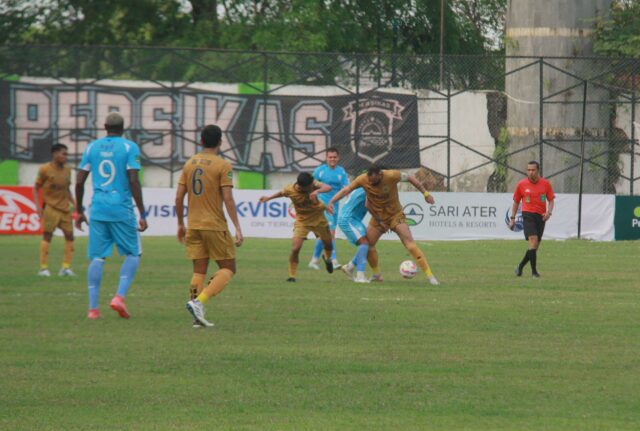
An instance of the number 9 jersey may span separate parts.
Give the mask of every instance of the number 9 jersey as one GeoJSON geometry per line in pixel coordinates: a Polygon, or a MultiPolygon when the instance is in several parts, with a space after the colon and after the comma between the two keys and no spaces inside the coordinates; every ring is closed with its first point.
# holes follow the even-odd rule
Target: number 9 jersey
{"type": "Polygon", "coordinates": [[[80,166],[81,170],[91,172],[92,177],[93,193],[90,211],[90,219],[102,221],[124,221],[134,218],[134,212],[127,172],[129,170],[140,170],[140,151],[137,145],[133,142],[118,136],[108,136],[94,141],[85,149],[80,166]]]}

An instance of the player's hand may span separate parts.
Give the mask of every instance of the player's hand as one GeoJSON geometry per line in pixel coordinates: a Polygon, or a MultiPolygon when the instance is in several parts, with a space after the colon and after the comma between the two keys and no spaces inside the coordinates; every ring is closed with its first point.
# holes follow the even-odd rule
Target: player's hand
{"type": "Polygon", "coordinates": [[[177,235],[177,239],[180,243],[184,244],[185,243],[186,233],[186,229],[184,225],[180,225],[182,226],[178,226],[177,235]]]}
{"type": "Polygon", "coordinates": [[[318,201],[318,194],[317,190],[310,193],[309,196],[312,201],[318,201]]]}
{"type": "Polygon", "coordinates": [[[236,234],[236,238],[235,243],[236,247],[240,247],[242,244],[244,240],[244,238],[241,232],[242,231],[237,231],[236,234]]]}
{"type": "Polygon", "coordinates": [[[326,207],[326,211],[331,215],[334,215],[334,207],[333,203],[329,203],[326,207]]]}
{"type": "Polygon", "coordinates": [[[270,199],[266,196],[261,196],[263,197],[260,197],[259,201],[263,203],[267,202],[270,199]]]}
{"type": "Polygon", "coordinates": [[[425,196],[425,201],[430,204],[434,204],[435,203],[435,199],[434,199],[433,195],[429,194],[426,198],[425,196]]]}
{"type": "Polygon", "coordinates": [[[79,213],[77,216],[75,223],[75,226],[78,230],[83,231],[82,226],[82,222],[87,223],[87,221],[86,217],[84,213],[79,213]]]}
{"type": "Polygon", "coordinates": [[[139,223],[138,231],[142,232],[146,230],[148,227],[148,225],[146,219],[141,219],[140,218],[139,223]]]}
{"type": "Polygon", "coordinates": [[[550,218],[551,214],[550,212],[545,212],[542,218],[544,219],[542,220],[546,222],[549,218],[550,218]]]}
{"type": "Polygon", "coordinates": [[[508,228],[513,231],[515,227],[515,220],[511,219],[508,225],[508,228]]]}

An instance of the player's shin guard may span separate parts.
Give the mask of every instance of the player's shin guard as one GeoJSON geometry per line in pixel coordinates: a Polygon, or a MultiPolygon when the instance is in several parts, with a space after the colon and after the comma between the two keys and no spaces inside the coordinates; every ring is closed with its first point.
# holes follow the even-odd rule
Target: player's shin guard
{"type": "Polygon", "coordinates": [[[370,246],[368,250],[367,259],[367,260],[369,264],[372,269],[374,275],[380,274],[380,271],[378,265],[378,255],[377,251],[374,247],[370,246]]]}
{"type": "Polygon", "coordinates": [[[319,259],[323,249],[323,242],[321,239],[317,239],[315,243],[313,254],[313,258],[315,262],[316,261],[319,259]]]}
{"type": "Polygon", "coordinates": [[[332,248],[331,257],[332,261],[336,261],[337,257],[336,252],[336,245],[335,240],[332,240],[332,248]]]}
{"type": "Polygon", "coordinates": [[[74,250],[73,245],[73,241],[65,241],[64,250],[64,255],[62,268],[66,269],[71,267],[72,256],[74,250]]]}
{"type": "Polygon", "coordinates": [[[94,258],[91,262],[88,268],[88,284],[89,306],[90,309],[94,309],[98,308],[98,304],[100,287],[102,276],[103,271],[104,259],[98,258],[94,258]]]}
{"type": "Polygon", "coordinates": [[[121,267],[119,287],[116,294],[124,298],[126,295],[132,283],[136,273],[139,264],[140,256],[127,255],[121,267]]]}
{"type": "Polygon", "coordinates": [[[364,272],[366,268],[367,256],[369,248],[368,244],[360,244],[358,248],[355,259],[356,263],[356,268],[358,272],[364,272]]]}
{"type": "Polygon", "coordinates": [[[210,280],[209,283],[199,295],[196,299],[202,303],[206,303],[211,297],[215,296],[221,292],[227,285],[233,276],[234,274],[230,269],[222,268],[217,271],[210,280]]]}
{"type": "Polygon", "coordinates": [[[202,291],[204,286],[203,285],[206,274],[193,273],[192,278],[190,284],[190,299],[192,300],[196,298],[202,291]]]}
{"type": "Polygon", "coordinates": [[[415,243],[411,242],[406,247],[407,249],[415,260],[417,264],[425,274],[427,277],[431,277],[433,275],[428,263],[424,254],[418,247],[415,243]]]}
{"type": "Polygon", "coordinates": [[[44,269],[48,268],[48,259],[49,249],[50,243],[44,240],[43,239],[40,243],[40,269],[44,269]]]}

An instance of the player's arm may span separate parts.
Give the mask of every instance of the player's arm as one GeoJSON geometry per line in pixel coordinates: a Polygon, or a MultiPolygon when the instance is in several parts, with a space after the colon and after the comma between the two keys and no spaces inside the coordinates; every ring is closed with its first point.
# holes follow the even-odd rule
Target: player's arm
{"type": "Polygon", "coordinates": [[[147,229],[148,225],[146,220],[146,216],[144,208],[142,192],[137,169],[128,169],[127,173],[129,185],[134,201],[138,209],[140,215],[139,226],[138,230],[141,232],[147,229]]]}
{"type": "Polygon", "coordinates": [[[543,216],[543,220],[546,221],[549,219],[552,214],[554,207],[554,200],[549,200],[551,201],[548,201],[547,211],[546,212],[543,216]]]}
{"type": "Polygon", "coordinates": [[[424,197],[426,202],[430,204],[434,204],[435,200],[433,197],[419,181],[412,175],[401,173],[401,181],[405,181],[405,180],[411,184],[422,193],[424,197]]]}
{"type": "Polygon", "coordinates": [[[543,216],[543,220],[546,221],[551,217],[554,207],[555,199],[555,195],[551,186],[548,182],[547,185],[547,210],[543,216]]]}
{"type": "Polygon", "coordinates": [[[233,196],[232,190],[233,190],[231,186],[223,186],[222,188],[223,200],[228,214],[235,228],[236,234],[236,241],[235,243],[237,247],[241,246],[243,242],[243,237],[239,221],[237,214],[235,202],[233,196]]]}
{"type": "Polygon", "coordinates": [[[316,189],[312,192],[309,195],[312,200],[317,201],[318,199],[318,195],[322,193],[330,192],[332,189],[330,185],[322,183],[318,181],[316,181],[314,185],[316,186],[316,189]]]}
{"type": "Polygon", "coordinates": [[[39,199],[39,192],[41,188],[41,185],[38,179],[35,183],[33,189],[33,197],[37,212],[39,218],[42,219],[43,215],[43,210],[40,204],[39,199]]]}
{"type": "Polygon", "coordinates": [[[334,211],[334,204],[341,199],[351,193],[352,189],[349,188],[349,186],[346,186],[333,196],[328,203],[326,209],[328,213],[333,215],[334,211]]]}
{"type": "Polygon", "coordinates": [[[177,217],[178,228],[177,233],[177,238],[179,242],[184,243],[185,241],[186,231],[184,223],[184,198],[187,192],[186,184],[181,184],[179,183],[177,188],[175,200],[176,213],[177,217]]]}
{"type": "Polygon", "coordinates": [[[514,200],[511,211],[510,221],[508,227],[512,230],[514,229],[516,216],[519,206],[519,201],[514,200]]]}
{"type": "Polygon", "coordinates": [[[75,193],[76,199],[76,203],[75,205],[77,213],[77,216],[75,224],[76,228],[83,232],[82,223],[88,222],[84,213],[83,201],[84,193],[84,187],[86,180],[88,177],[89,171],[81,169],[77,171],[76,180],[75,193]]]}
{"type": "Polygon", "coordinates": [[[281,191],[278,192],[273,194],[274,195],[268,196],[263,196],[260,198],[260,202],[264,202],[263,203],[277,198],[284,197],[284,193],[281,191]]]}

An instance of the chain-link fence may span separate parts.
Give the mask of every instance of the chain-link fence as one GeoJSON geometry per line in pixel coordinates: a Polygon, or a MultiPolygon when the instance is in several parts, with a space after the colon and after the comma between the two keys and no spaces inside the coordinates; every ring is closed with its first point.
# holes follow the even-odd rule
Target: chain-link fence
{"type": "Polygon", "coordinates": [[[415,173],[432,190],[469,191],[508,191],[525,175],[527,160],[539,160],[543,175],[551,180],[558,192],[638,194],[640,116],[638,109],[639,60],[592,58],[541,58],[482,56],[430,56],[241,52],[195,49],[113,47],[3,46],[0,55],[0,159],[18,160],[26,178],[30,167],[49,159],[49,146],[57,141],[68,145],[72,162],[77,163],[87,143],[103,135],[102,122],[110,110],[121,111],[127,122],[126,136],[140,144],[143,157],[145,186],[173,186],[184,161],[197,151],[198,132],[205,124],[219,124],[224,132],[222,155],[232,163],[241,183],[254,187],[271,187],[302,170],[312,170],[324,161],[325,150],[332,146],[340,150],[341,162],[352,176],[374,163],[415,173]]]}

